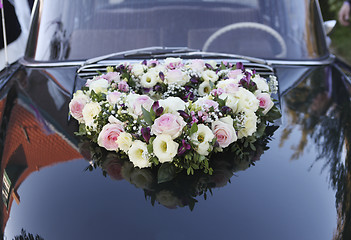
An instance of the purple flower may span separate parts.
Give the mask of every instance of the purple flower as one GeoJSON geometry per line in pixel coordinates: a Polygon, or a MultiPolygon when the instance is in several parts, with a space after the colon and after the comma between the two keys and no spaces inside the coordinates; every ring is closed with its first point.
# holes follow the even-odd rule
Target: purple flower
{"type": "Polygon", "coordinates": [[[221,109],[221,112],[225,114],[227,114],[231,112],[233,110],[231,108],[227,106],[223,106],[221,109]]]}
{"type": "Polygon", "coordinates": [[[158,65],[160,63],[156,60],[151,60],[148,62],[148,66],[150,67],[154,67],[158,65]]]}
{"type": "Polygon", "coordinates": [[[179,113],[181,117],[183,117],[184,120],[186,120],[190,118],[190,117],[186,112],[182,110],[178,110],[178,114],[179,113]]]}
{"type": "Polygon", "coordinates": [[[151,136],[150,133],[151,131],[149,127],[145,127],[141,129],[141,133],[143,137],[147,144],[149,143],[150,137],[151,136]]]}
{"type": "Polygon", "coordinates": [[[242,62],[238,62],[237,64],[236,62],[236,69],[239,69],[244,70],[244,66],[242,62]]]}
{"type": "Polygon", "coordinates": [[[165,77],[163,72],[159,72],[159,76],[162,81],[164,81],[164,79],[165,77]]]}
{"type": "Polygon", "coordinates": [[[155,101],[152,106],[152,108],[154,111],[155,113],[156,111],[159,107],[159,102],[157,101],[155,101]]]}
{"type": "Polygon", "coordinates": [[[143,92],[148,93],[149,93],[151,89],[149,88],[143,88],[143,92]]]}
{"type": "Polygon", "coordinates": [[[157,117],[161,115],[162,114],[164,110],[162,106],[161,108],[159,105],[159,103],[157,100],[152,106],[152,108],[155,113],[157,117]]]}
{"type": "Polygon", "coordinates": [[[205,65],[208,69],[212,70],[213,69],[211,65],[207,63],[205,63],[205,65]]]}
{"type": "Polygon", "coordinates": [[[186,151],[191,149],[191,145],[183,139],[182,140],[182,144],[178,150],[178,155],[181,155],[185,153],[186,151]]]}
{"type": "Polygon", "coordinates": [[[142,63],[143,65],[147,65],[147,60],[143,60],[142,63]]]}
{"type": "Polygon", "coordinates": [[[157,92],[161,92],[162,91],[162,87],[159,85],[155,85],[154,87],[154,91],[157,92]]]}
{"type": "Polygon", "coordinates": [[[199,82],[197,78],[192,77],[191,80],[190,78],[191,83],[197,84],[199,82]]]}

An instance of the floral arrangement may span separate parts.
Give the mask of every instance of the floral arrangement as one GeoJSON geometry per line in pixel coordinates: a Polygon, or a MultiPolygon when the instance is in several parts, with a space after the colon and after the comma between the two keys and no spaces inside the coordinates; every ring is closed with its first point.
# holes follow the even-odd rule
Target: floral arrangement
{"type": "MultiPolygon", "coordinates": [[[[111,180],[120,181],[126,181],[138,188],[143,190],[147,200],[150,200],[152,205],[159,204],[171,209],[188,206],[192,211],[202,195],[205,200],[213,193],[213,189],[226,186],[235,173],[245,170],[259,161],[261,156],[269,147],[267,146],[278,126],[268,126],[263,136],[253,143],[256,150],[254,151],[249,147],[245,149],[248,154],[245,159],[233,155],[230,151],[226,151],[216,154],[216,159],[210,163],[213,170],[212,176],[201,171],[196,171],[192,176],[183,171],[176,175],[172,180],[158,184],[158,170],[155,168],[137,168],[127,159],[122,160],[117,152],[107,152],[102,159],[103,163],[101,167],[105,176],[109,176],[111,180]]],[[[102,148],[86,139],[79,144],[80,151],[87,161],[92,161],[92,157],[102,148]]]]}
{"type": "MultiPolygon", "coordinates": [[[[231,151],[242,159],[248,156],[247,146],[255,150],[254,142],[261,138],[268,123],[280,117],[280,112],[274,104],[271,95],[277,92],[277,81],[275,76],[270,76],[269,81],[255,73],[255,70],[245,69],[242,63],[231,64],[227,63],[206,62],[202,60],[193,60],[186,62],[179,58],[167,58],[163,62],[152,60],[134,64],[127,63],[107,68],[107,72],[87,81],[85,85],[75,93],[69,105],[70,113],[79,123],[79,130],[76,134],[98,144],[102,149],[114,152],[122,159],[126,159],[132,163],[134,167],[143,168],[158,168],[158,182],[170,181],[179,173],[185,170],[188,175],[194,174],[194,170],[201,170],[206,174],[212,174],[211,157],[216,152],[231,151]]],[[[97,151],[91,164],[95,167],[103,165],[103,151],[97,151]]]]}

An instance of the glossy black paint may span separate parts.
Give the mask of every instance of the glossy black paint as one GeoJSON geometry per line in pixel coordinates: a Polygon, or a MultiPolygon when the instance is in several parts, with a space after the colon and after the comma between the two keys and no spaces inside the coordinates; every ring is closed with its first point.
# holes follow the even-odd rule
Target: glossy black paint
{"type": "Polygon", "coordinates": [[[187,206],[171,209],[157,203],[152,207],[151,198],[144,198],[144,191],[125,180],[116,181],[102,175],[100,170],[84,171],[88,163],[78,151],[78,140],[73,133],[78,127],[75,121],[67,121],[68,109],[76,68],[28,68],[17,65],[17,70],[0,91],[0,111],[2,115],[1,174],[16,168],[16,174],[12,174],[12,183],[8,199],[4,198],[4,186],[3,191],[1,218],[2,231],[6,240],[21,235],[22,228],[28,233],[40,235],[44,239],[224,239],[350,239],[350,198],[351,194],[350,145],[351,134],[350,125],[351,110],[350,100],[351,86],[349,80],[335,63],[327,66],[305,67],[280,66],[275,68],[279,80],[282,117],[281,122],[268,145],[269,149],[262,154],[256,165],[235,173],[229,183],[221,182],[206,199],[199,195],[192,212],[187,206]]]}

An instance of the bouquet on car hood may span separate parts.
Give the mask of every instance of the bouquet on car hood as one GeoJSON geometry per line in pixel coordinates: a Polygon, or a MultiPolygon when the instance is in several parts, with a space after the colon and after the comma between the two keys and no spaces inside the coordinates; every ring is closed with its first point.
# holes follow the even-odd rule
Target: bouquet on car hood
{"type": "Polygon", "coordinates": [[[256,74],[255,70],[245,69],[242,63],[231,64],[227,63],[206,62],[202,60],[192,60],[185,62],[179,58],[167,58],[162,62],[155,60],[145,61],[135,64],[123,64],[107,68],[107,73],[99,75],[87,81],[84,87],[75,93],[69,105],[70,113],[79,123],[78,135],[98,144],[102,151],[97,151],[92,161],[92,166],[102,166],[104,157],[108,151],[116,152],[120,158],[129,160],[136,168],[158,168],[158,182],[165,182],[174,178],[176,174],[185,170],[188,175],[193,174],[195,170],[201,169],[206,174],[212,174],[211,162],[216,160],[210,156],[217,152],[230,151],[244,160],[250,154],[248,149],[255,151],[255,142],[264,135],[265,127],[281,116],[277,107],[275,106],[271,95],[277,92],[277,81],[275,76],[270,76],[268,80],[256,74]]]}

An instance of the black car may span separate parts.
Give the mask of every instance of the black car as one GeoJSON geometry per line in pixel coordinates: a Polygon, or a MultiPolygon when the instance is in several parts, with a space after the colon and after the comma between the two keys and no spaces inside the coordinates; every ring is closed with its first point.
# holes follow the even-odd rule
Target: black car
{"type": "Polygon", "coordinates": [[[2,181],[1,234],[4,239],[286,239],[351,239],[351,177],[350,160],[351,124],[351,96],[350,67],[329,53],[318,1],[312,0],[191,0],[174,1],[170,0],[127,0],[41,0],[34,3],[31,26],[25,56],[2,71],[0,77],[0,148],[2,181]],[[196,171],[192,174],[179,173],[179,178],[160,183],[154,181],[154,172],[132,167],[130,162],[119,162],[109,171],[101,171],[91,159],[99,150],[75,134],[79,129],[79,123],[70,116],[69,104],[75,92],[94,76],[106,73],[111,66],[116,69],[126,63],[134,64],[153,59],[161,62],[170,57],[181,58],[185,61],[200,59],[204,61],[243,66],[266,78],[273,74],[277,77],[279,90],[275,97],[282,116],[266,129],[266,137],[253,146],[249,162],[240,160],[233,154],[213,155],[213,175],[209,178],[196,171]]]}

